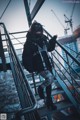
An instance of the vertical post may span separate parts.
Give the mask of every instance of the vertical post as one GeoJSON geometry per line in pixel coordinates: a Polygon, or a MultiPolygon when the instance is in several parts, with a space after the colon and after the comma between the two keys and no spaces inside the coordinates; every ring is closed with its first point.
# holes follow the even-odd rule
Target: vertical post
{"type": "Polygon", "coordinates": [[[7,68],[6,70],[6,61],[4,53],[4,49],[3,48],[1,35],[1,30],[0,33],[0,56],[2,60],[3,71],[6,72],[7,68]]]}
{"type": "MultiPolygon", "coordinates": [[[[71,70],[69,59],[69,58],[66,52],[67,63],[69,68],[70,78],[71,88],[73,86],[74,86],[74,78],[71,76],[73,76],[71,70]]],[[[75,93],[75,88],[73,92],[75,93]]],[[[74,87],[73,87],[73,88],[74,88],[74,87]]]]}
{"type": "Polygon", "coordinates": [[[25,8],[28,21],[29,27],[30,27],[32,20],[31,19],[30,8],[29,10],[28,0],[23,0],[24,2],[24,4],[25,8]]]}
{"type": "Polygon", "coordinates": [[[67,64],[70,75],[71,77],[71,70],[70,66],[70,62],[67,52],[66,54],[67,64]]]}
{"type": "Polygon", "coordinates": [[[32,73],[33,82],[35,91],[35,96],[37,93],[36,84],[35,80],[34,73],[32,73]]]}
{"type": "Polygon", "coordinates": [[[35,5],[34,6],[34,7],[31,13],[31,20],[33,20],[36,15],[43,4],[45,0],[37,0],[35,5]]]}

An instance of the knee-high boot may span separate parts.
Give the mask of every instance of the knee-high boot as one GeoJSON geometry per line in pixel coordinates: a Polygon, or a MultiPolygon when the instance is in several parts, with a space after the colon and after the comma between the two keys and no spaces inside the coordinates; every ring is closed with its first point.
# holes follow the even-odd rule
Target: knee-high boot
{"type": "Polygon", "coordinates": [[[47,93],[46,104],[47,108],[53,110],[57,109],[57,108],[54,104],[52,100],[51,93],[51,85],[50,85],[46,87],[46,95],[47,93]]]}
{"type": "Polygon", "coordinates": [[[51,85],[50,85],[46,87],[46,92],[47,98],[50,98],[51,96],[51,85]]]}
{"type": "Polygon", "coordinates": [[[44,90],[44,88],[40,85],[38,88],[38,92],[39,96],[41,99],[45,99],[44,90]]]}

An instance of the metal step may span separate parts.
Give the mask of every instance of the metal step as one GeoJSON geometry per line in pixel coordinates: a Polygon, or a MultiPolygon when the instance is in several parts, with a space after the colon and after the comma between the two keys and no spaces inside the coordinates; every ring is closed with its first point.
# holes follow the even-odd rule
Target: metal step
{"type": "Polygon", "coordinates": [[[75,114],[72,114],[67,117],[68,119],[69,120],[80,120],[80,115],[77,113],[73,113],[75,114]]]}
{"type": "MultiPolygon", "coordinates": [[[[63,94],[64,92],[65,91],[55,88],[57,89],[53,89],[51,95],[53,96],[59,94],[63,94]]],[[[36,99],[39,100],[40,100],[40,99],[39,95],[36,95],[36,99]]],[[[45,96],[46,96],[46,95],[45,94],[45,96]]]]}
{"type": "Polygon", "coordinates": [[[54,113],[53,112],[52,118],[55,120],[70,120],[66,117],[68,116],[66,116],[62,113],[59,111],[54,113]]]}
{"type": "Polygon", "coordinates": [[[51,117],[50,119],[48,116],[45,116],[40,119],[42,120],[80,120],[79,115],[78,114],[74,115],[73,114],[69,116],[65,116],[64,114],[59,111],[58,112],[54,112],[51,117]]]}
{"type": "Polygon", "coordinates": [[[54,112],[52,116],[53,119],[56,120],[80,120],[79,114],[76,113],[68,116],[65,115],[59,111],[60,112],[54,112]]]}
{"type": "Polygon", "coordinates": [[[59,102],[55,104],[57,106],[57,110],[48,110],[46,107],[46,106],[39,108],[38,107],[38,111],[41,117],[48,116],[53,116],[51,115],[55,112],[58,112],[69,107],[73,107],[73,104],[68,101],[62,101],[64,102],[59,102]]]}

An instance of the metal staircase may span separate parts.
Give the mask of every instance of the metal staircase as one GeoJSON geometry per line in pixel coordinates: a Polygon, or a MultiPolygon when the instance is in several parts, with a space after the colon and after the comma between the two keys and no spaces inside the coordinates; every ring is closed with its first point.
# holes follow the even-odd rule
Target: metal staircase
{"type": "MultiPolygon", "coordinates": [[[[16,53],[16,49],[14,49],[14,47],[11,41],[11,39],[8,32],[7,31],[5,25],[2,23],[0,23],[0,25],[4,31],[4,33],[5,34],[1,35],[1,40],[5,39],[6,43],[7,53],[8,51],[8,56],[10,63],[9,67],[7,67],[5,68],[11,69],[16,87],[18,94],[20,102],[21,108],[18,112],[17,110],[14,117],[14,120],[40,120],[38,119],[45,120],[61,120],[66,119],[64,120],[68,120],[70,119],[66,117],[69,115],[62,115],[62,111],[68,111],[68,109],[73,108],[71,109],[76,109],[76,111],[80,114],[80,76],[75,70],[69,61],[69,59],[72,59],[77,66],[80,67],[80,62],[69,53],[57,40],[56,43],[56,48],[52,53],[48,53],[50,54],[50,60],[52,64],[53,68],[53,74],[55,75],[55,79],[53,84],[52,93],[53,102],[56,104],[58,109],[55,111],[51,111],[47,110],[46,106],[45,106],[43,101],[42,101],[40,106],[40,99],[37,92],[37,87],[43,82],[43,78],[42,78],[38,75],[36,73],[28,74],[30,73],[26,73],[25,75],[23,66],[22,66],[18,56],[16,53]],[[65,60],[62,55],[59,53],[59,49],[61,49],[65,52],[66,58],[65,60]],[[64,117],[59,119],[59,116],[55,115],[58,113],[60,116],[60,114],[64,117]],[[66,67],[63,65],[66,64],[66,67]],[[57,86],[56,84],[57,82],[57,86]],[[56,100],[55,98],[56,96],[56,100]],[[5,37],[2,37],[3,36],[5,37]],[[55,117],[56,116],[58,117],[55,117]]],[[[45,29],[45,33],[50,39],[52,37],[45,29]]]]}
{"type": "Polygon", "coordinates": [[[19,111],[17,111],[14,119],[16,120],[20,120],[25,119],[30,120],[34,119],[33,120],[41,119],[40,118],[38,114],[36,108],[37,110],[37,106],[35,98],[33,94],[30,86],[27,79],[26,78],[25,73],[24,75],[23,69],[19,60],[17,56],[14,48],[11,41],[8,33],[4,24],[2,23],[0,23],[1,27],[2,26],[5,33],[5,37],[7,45],[7,48],[9,55],[10,64],[14,80],[18,94],[20,102],[21,108],[19,111]]]}
{"type": "MultiPolygon", "coordinates": [[[[74,66],[71,65],[73,64],[69,62],[70,60],[74,61],[74,64],[78,67],[80,67],[80,62],[69,53],[57,40],[56,42],[57,46],[60,48],[57,49],[56,47],[55,51],[51,53],[51,58],[52,56],[51,60],[53,57],[54,63],[52,60],[52,64],[54,64],[55,68],[53,68],[53,73],[56,74],[56,78],[60,85],[63,89],[70,100],[74,105],[79,112],[80,110],[80,83],[79,79],[80,81],[80,76],[75,70],[74,66]],[[58,52],[58,49],[61,48],[65,53],[66,59],[62,58],[64,57],[58,52]],[[63,60],[64,64],[66,64],[65,67],[62,63],[63,60]],[[57,58],[56,56],[55,54],[57,54],[57,58]],[[59,64],[60,66],[57,65],[59,64]],[[78,78],[79,80],[76,79],[78,78]],[[61,63],[60,61],[61,59],[61,63]]],[[[50,38],[51,36],[51,35],[47,33],[49,36],[50,38]]]]}

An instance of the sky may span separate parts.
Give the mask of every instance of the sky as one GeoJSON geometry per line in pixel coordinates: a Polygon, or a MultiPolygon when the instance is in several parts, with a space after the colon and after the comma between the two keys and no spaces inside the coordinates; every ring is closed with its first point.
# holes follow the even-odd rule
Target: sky
{"type": "MultiPolygon", "coordinates": [[[[65,20],[64,13],[70,20],[70,18],[74,4],[74,2],[75,0],[45,0],[45,1],[41,8],[38,12],[36,16],[33,21],[35,20],[41,23],[48,32],[52,35],[53,35],[57,34],[58,36],[59,37],[64,36],[64,26],[66,29],[67,23],[66,25],[65,20]],[[60,22],[58,20],[59,18],[60,22]]],[[[0,20],[0,22],[4,22],[8,31],[11,32],[15,32],[28,30],[29,29],[28,25],[27,18],[26,14],[23,0],[11,0],[11,1],[7,9],[4,14],[0,20]]],[[[72,17],[73,25],[73,29],[75,29],[79,24],[80,26],[80,0],[76,0],[76,1],[74,12],[72,17]]],[[[0,0],[0,18],[6,6],[9,1],[10,0],[0,0]]],[[[37,0],[28,0],[30,3],[30,12],[31,12],[37,0]]],[[[69,29],[68,34],[72,34],[71,31],[71,29],[70,31],[69,29]]],[[[70,28],[70,26],[68,27],[70,28]]]]}

